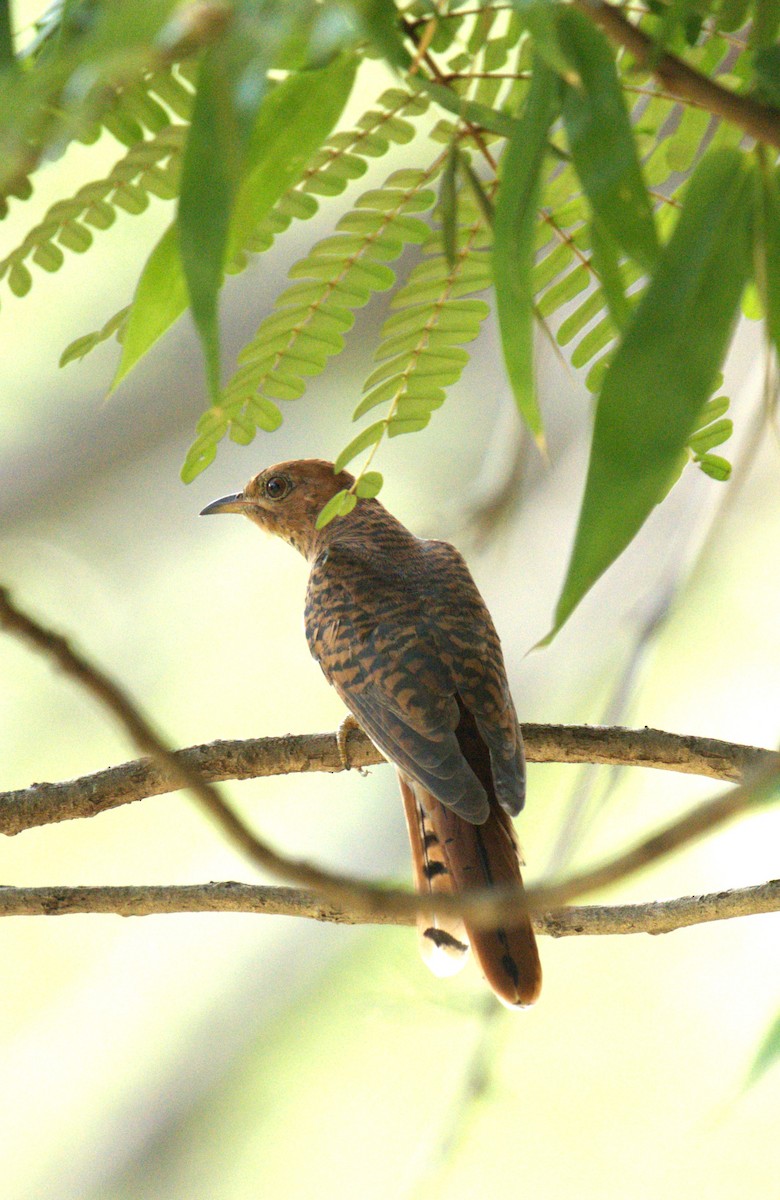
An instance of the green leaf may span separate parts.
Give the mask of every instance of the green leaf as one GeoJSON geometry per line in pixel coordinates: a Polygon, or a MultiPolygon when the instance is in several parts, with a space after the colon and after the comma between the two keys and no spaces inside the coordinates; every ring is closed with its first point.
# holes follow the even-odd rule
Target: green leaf
{"type": "Polygon", "coordinates": [[[717,420],[726,414],[730,405],[730,401],[728,397],[724,396],[719,396],[708,401],[704,406],[694,427],[694,431],[702,429],[711,422],[717,420]]]}
{"type": "Polygon", "coordinates": [[[701,457],[697,456],[695,460],[697,464],[704,473],[715,480],[721,482],[725,482],[730,478],[732,470],[731,465],[727,460],[718,455],[704,454],[701,457]]]}
{"type": "Polygon", "coordinates": [[[755,282],[765,310],[768,334],[775,346],[776,352],[780,353],[780,176],[765,160],[761,158],[757,174],[760,190],[756,205],[756,231],[755,282]]]}
{"type": "Polygon", "coordinates": [[[696,456],[701,456],[705,454],[716,446],[721,444],[730,438],[733,432],[733,421],[729,418],[723,418],[713,422],[692,435],[688,440],[688,444],[696,456]]]}
{"type": "Polygon", "coordinates": [[[752,1064],[747,1081],[748,1086],[755,1084],[777,1061],[780,1057],[780,1014],[768,1030],[752,1064]]]}
{"type": "Polygon", "coordinates": [[[700,163],[688,187],[682,216],[612,361],[598,402],[588,475],[574,548],[549,639],[558,631],[593,584],[630,542],[668,487],[682,450],[715,383],[731,334],[741,294],[750,266],[750,206],[752,182],[744,155],[734,149],[709,153],[700,163]]]}
{"type": "Polygon", "coordinates": [[[217,299],[221,285],[233,201],[245,170],[247,150],[252,124],[266,88],[267,59],[250,65],[247,46],[241,46],[239,31],[232,32],[206,51],[201,59],[196,96],[182,165],[181,186],[178,214],[180,254],[192,312],[204,351],[209,388],[214,404],[219,400],[220,362],[217,299]]]}
{"type": "Polygon", "coordinates": [[[569,61],[576,70],[581,82],[579,86],[566,85],[563,97],[563,119],[574,164],[594,212],[624,252],[649,270],[656,262],[659,250],[651,204],[640,166],[635,142],[612,52],[604,36],[591,21],[573,8],[559,6],[557,14],[559,38],[569,61]]]}
{"type": "Polygon", "coordinates": [[[559,113],[559,86],[557,77],[538,57],[535,61],[529,95],[516,135],[510,141],[503,156],[501,185],[495,209],[494,225],[493,274],[503,353],[518,409],[537,440],[543,439],[543,425],[535,393],[533,363],[533,295],[531,277],[534,255],[534,239],[541,170],[546,151],[549,129],[559,113]]]}
{"type": "Polygon", "coordinates": [[[512,0],[514,9],[518,12],[523,23],[532,35],[535,53],[557,74],[571,82],[577,77],[572,71],[571,64],[560,44],[556,19],[558,6],[549,0],[512,0]]]}
{"type": "Polygon", "coordinates": [[[316,529],[321,529],[337,517],[342,515],[346,515],[354,509],[356,502],[356,496],[344,488],[334,495],[326,504],[320,512],[315,523],[316,529]]]}
{"type": "Polygon", "coordinates": [[[334,468],[335,473],[339,472],[362,451],[377,443],[381,437],[386,425],[383,419],[369,426],[356,436],[341,452],[335,461],[334,468]]]}
{"type": "Polygon", "coordinates": [[[594,217],[591,223],[591,236],[593,263],[598,274],[611,318],[617,330],[623,332],[629,319],[631,308],[626,296],[619,260],[617,245],[598,217],[594,217]]]}
{"type": "MultiPolygon", "coordinates": [[[[267,96],[256,121],[249,150],[247,176],[236,198],[227,247],[228,256],[248,237],[279,197],[298,177],[303,165],[338,119],[354,80],[356,62],[353,55],[343,54],[323,69],[292,75],[267,96]]],[[[145,265],[135,293],[121,359],[111,386],[113,391],[140,359],[186,309],[188,296],[179,250],[178,229],[174,223],[165,233],[145,265]]]]}
{"type": "Polygon", "coordinates": [[[144,267],[138,283],[131,307],[122,347],[122,353],[110,390],[114,391],[129,372],[159,338],[184,311],[187,305],[187,290],[179,253],[177,224],[172,222],[157,244],[144,267]]]}
{"type": "Polygon", "coordinates": [[[356,491],[357,496],[361,498],[374,498],[379,492],[383,485],[383,477],[381,473],[374,471],[368,471],[357,480],[356,491]]]}
{"type": "Polygon", "coordinates": [[[14,56],[12,26],[10,10],[10,0],[0,0],[0,72],[16,66],[14,56]]]}
{"type": "Polygon", "coordinates": [[[444,171],[441,177],[439,199],[439,213],[441,224],[445,256],[450,267],[455,266],[457,250],[457,176],[459,149],[457,141],[454,137],[450,144],[444,171]]]}

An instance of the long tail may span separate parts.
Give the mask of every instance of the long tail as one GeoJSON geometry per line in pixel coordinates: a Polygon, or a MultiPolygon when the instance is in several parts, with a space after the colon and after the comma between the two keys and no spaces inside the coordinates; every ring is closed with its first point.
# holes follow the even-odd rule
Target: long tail
{"type": "MultiPolygon", "coordinates": [[[[421,893],[434,895],[500,886],[522,887],[521,858],[511,819],[492,798],[489,818],[481,827],[464,821],[418,785],[398,773],[409,832],[416,886],[421,893]]],[[[425,914],[418,920],[422,957],[436,974],[452,974],[463,965],[469,943],[489,985],[504,1004],[523,1007],[535,1003],[541,988],[541,966],[533,930],[528,916],[522,912],[517,918],[496,929],[486,929],[455,919],[425,914]]]]}

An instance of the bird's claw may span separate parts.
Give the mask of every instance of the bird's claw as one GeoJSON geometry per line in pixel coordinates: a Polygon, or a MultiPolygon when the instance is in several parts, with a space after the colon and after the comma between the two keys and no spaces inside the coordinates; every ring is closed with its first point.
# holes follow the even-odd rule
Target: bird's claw
{"type": "MultiPolygon", "coordinates": [[[[343,769],[347,771],[353,769],[353,765],[350,760],[347,744],[350,733],[356,730],[360,730],[360,725],[352,714],[347,714],[340,723],[336,736],[338,753],[343,769]]],[[[365,767],[360,766],[355,768],[362,776],[367,774],[365,767]]]]}

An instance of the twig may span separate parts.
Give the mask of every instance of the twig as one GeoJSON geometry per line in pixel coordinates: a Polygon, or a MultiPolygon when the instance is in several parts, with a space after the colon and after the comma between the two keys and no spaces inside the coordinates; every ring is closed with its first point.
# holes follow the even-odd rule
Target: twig
{"type": "MultiPolygon", "coordinates": [[[[742,781],[745,775],[772,761],[773,751],[709,738],[674,734],[649,728],[634,730],[617,727],[528,724],[522,726],[527,758],[532,762],[644,767],[693,774],[734,782],[742,781]]],[[[71,781],[56,783],[37,783],[20,790],[0,792],[0,833],[10,836],[41,825],[71,819],[86,818],[123,805],[174,790],[180,783],[151,758],[120,764],[71,781]]],[[[175,759],[197,772],[201,780],[209,783],[315,771],[334,773],[344,770],[334,732],[241,740],[222,740],[174,751],[175,759]]],[[[380,753],[360,730],[348,735],[347,746],[350,765],[356,768],[385,762],[380,753]]]]}
{"type": "Polygon", "coordinates": [[[187,761],[167,748],[145,718],[113,681],[72,649],[64,638],[45,628],[13,605],[6,590],[0,587],[0,626],[31,644],[99,699],[117,718],[141,750],[150,754],[172,784],[188,788],[223,829],[227,836],[259,866],[295,883],[308,887],[345,909],[358,908],[369,917],[379,913],[401,917],[416,916],[419,910],[457,913],[487,926],[518,913],[518,907],[538,912],[561,906],[578,894],[608,885],[679,848],[774,795],[780,780],[780,756],[774,754],[749,782],[738,786],[728,794],[701,804],[689,814],[605,864],[558,883],[529,890],[522,898],[515,889],[501,888],[424,900],[403,889],[387,889],[323,870],[274,852],[239,819],[217,792],[187,761]]]}
{"type": "MultiPolygon", "coordinates": [[[[363,909],[356,905],[345,908],[324,901],[311,891],[234,882],[213,882],[206,884],[143,886],[100,886],[0,887],[0,917],[25,916],[58,916],[78,914],[111,914],[126,917],[191,913],[244,913],[291,916],[341,924],[412,925],[414,915],[363,909]]],[[[536,932],[556,937],[668,933],[680,928],[739,917],[780,911],[780,879],[754,886],[655,902],[612,906],[575,906],[534,915],[533,922],[536,932]]]]}
{"type": "Polygon", "coordinates": [[[743,129],[748,134],[759,141],[780,147],[780,110],[726,89],[696,70],[674,55],[661,50],[655,41],[625,17],[618,7],[600,0],[572,0],[574,6],[602,29],[613,43],[628,50],[639,66],[653,74],[677,97],[695,104],[743,129]]]}

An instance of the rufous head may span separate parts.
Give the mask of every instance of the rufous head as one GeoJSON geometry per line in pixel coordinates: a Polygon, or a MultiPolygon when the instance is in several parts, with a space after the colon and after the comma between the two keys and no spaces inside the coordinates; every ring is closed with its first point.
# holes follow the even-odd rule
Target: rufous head
{"type": "Polygon", "coordinates": [[[283,538],[309,559],[323,532],[316,529],[316,520],[324,505],[338,492],[351,486],[355,479],[347,472],[334,473],[333,463],[313,459],[284,462],[261,471],[250,480],[242,492],[220,498],[204,508],[200,515],[220,513],[239,513],[246,516],[263,529],[283,538]]]}

